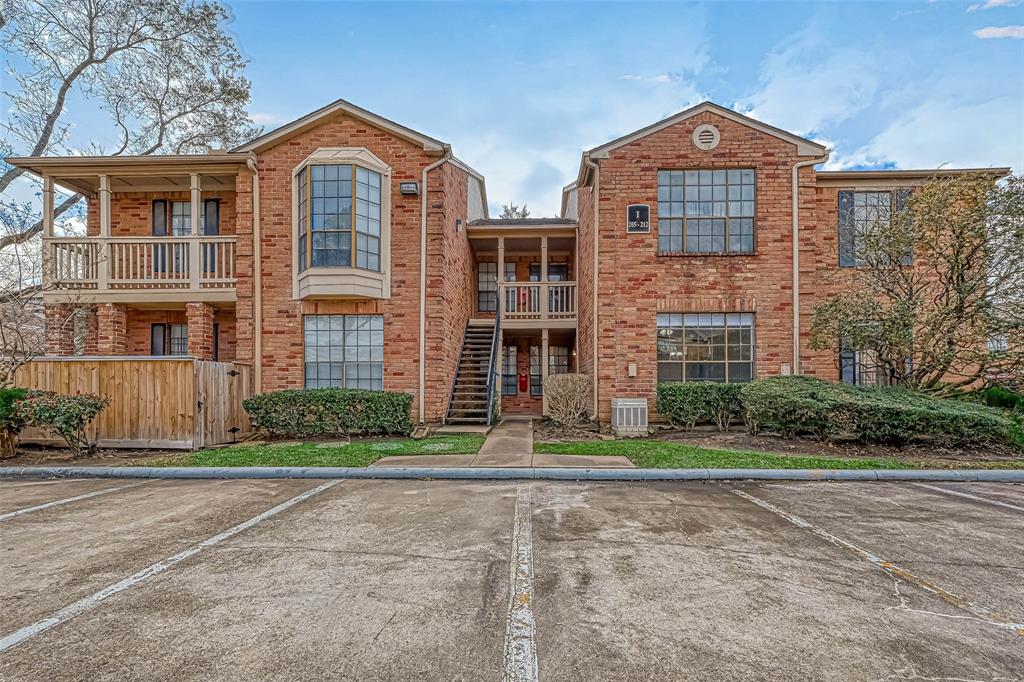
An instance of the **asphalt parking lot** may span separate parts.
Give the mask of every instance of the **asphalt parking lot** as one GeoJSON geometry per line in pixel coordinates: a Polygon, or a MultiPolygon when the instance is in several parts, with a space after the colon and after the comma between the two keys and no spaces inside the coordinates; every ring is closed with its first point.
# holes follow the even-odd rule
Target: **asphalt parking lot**
{"type": "Polygon", "coordinates": [[[1024,486],[992,483],[642,483],[245,480],[0,481],[0,680],[242,680],[556,680],[1023,679],[1024,662],[1024,486]]]}

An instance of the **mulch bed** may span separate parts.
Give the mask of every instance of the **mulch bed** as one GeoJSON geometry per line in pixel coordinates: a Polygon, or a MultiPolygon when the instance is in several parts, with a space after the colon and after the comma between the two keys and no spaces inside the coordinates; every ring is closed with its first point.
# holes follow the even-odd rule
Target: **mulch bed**
{"type": "Polygon", "coordinates": [[[68,449],[27,445],[19,447],[15,458],[0,459],[0,467],[45,466],[117,466],[134,465],[145,466],[148,460],[163,459],[173,456],[187,456],[189,452],[182,450],[145,449],[104,449],[95,456],[75,458],[68,449]]]}

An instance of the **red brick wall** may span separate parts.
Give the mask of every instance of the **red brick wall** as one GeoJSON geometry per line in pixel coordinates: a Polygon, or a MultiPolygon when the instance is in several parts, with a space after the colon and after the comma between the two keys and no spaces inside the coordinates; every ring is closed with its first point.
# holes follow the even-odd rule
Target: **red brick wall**
{"type": "MultiPolygon", "coordinates": [[[[158,199],[181,201],[189,201],[191,194],[187,191],[181,192],[115,192],[111,194],[111,236],[152,236],[152,201],[158,199]]],[[[232,235],[236,233],[236,200],[234,191],[203,191],[203,199],[220,199],[220,235],[232,235]]],[[[87,226],[89,236],[99,234],[99,211],[98,198],[89,198],[87,226]]]]}
{"type": "MultiPolygon", "coordinates": [[[[147,310],[127,308],[127,346],[126,355],[151,355],[151,328],[153,324],[187,324],[185,310],[147,310]]],[[[219,337],[219,361],[228,362],[236,360],[235,322],[233,312],[230,308],[216,311],[215,321],[218,325],[219,337]]]]}
{"type": "MultiPolygon", "coordinates": [[[[591,377],[595,381],[593,364],[594,360],[594,327],[593,323],[594,305],[594,289],[593,285],[594,263],[594,252],[593,243],[594,233],[593,190],[589,187],[581,187],[578,192],[578,224],[576,245],[578,254],[577,331],[578,371],[591,377]]],[[[591,405],[592,411],[596,407],[591,405]]]]}
{"type": "MultiPolygon", "coordinates": [[[[612,152],[610,158],[601,160],[599,322],[600,419],[609,419],[611,397],[648,397],[653,403],[656,380],[656,312],[727,311],[755,312],[756,330],[755,365],[758,376],[778,374],[783,363],[791,363],[791,167],[798,159],[795,145],[708,112],[652,134],[612,152]],[[657,170],[664,168],[754,168],[756,173],[756,254],[748,255],[663,257],[657,255],[657,170]],[[625,207],[632,202],[650,204],[654,226],[650,234],[625,234],[625,207]],[[714,123],[721,131],[721,142],[713,151],[700,151],[691,142],[692,129],[703,123],[714,123]],[[637,377],[627,377],[628,363],[637,363],[637,377]]],[[[814,230],[815,178],[811,167],[801,170],[801,221],[805,229],[814,230]]],[[[587,228],[580,226],[581,272],[588,257],[584,252],[587,228]]],[[[580,191],[581,222],[586,223],[587,191],[580,191]]],[[[581,292],[581,320],[585,319],[588,303],[585,287],[581,292]]],[[[580,347],[585,353],[589,331],[583,325],[580,347]]]]}
{"type": "MultiPolygon", "coordinates": [[[[263,391],[304,386],[302,314],[383,314],[385,327],[384,389],[412,393],[415,414],[418,401],[420,208],[421,197],[400,195],[400,181],[421,181],[422,169],[437,159],[426,154],[421,147],[341,114],[258,155],[261,200],[263,391]],[[315,150],[322,147],[366,147],[391,167],[391,299],[378,301],[303,302],[292,299],[292,270],[295,262],[292,229],[292,170],[315,150]]],[[[428,184],[428,238],[441,256],[445,246],[465,249],[464,232],[452,236],[456,214],[465,221],[466,175],[443,167],[430,172],[428,184]]],[[[428,320],[444,316],[444,321],[427,325],[439,340],[428,342],[428,347],[438,348],[455,327],[464,327],[459,297],[452,297],[452,282],[461,280],[459,256],[448,254],[447,263],[454,272],[446,277],[444,264],[434,261],[428,267],[431,285],[427,296],[436,302],[427,311],[428,320]]],[[[427,419],[439,419],[446,407],[450,370],[445,377],[444,366],[431,375],[440,386],[427,399],[427,419]]],[[[251,285],[239,285],[239,339],[248,344],[248,309],[251,305],[251,285]]],[[[450,344],[457,354],[459,343],[450,344]]],[[[239,356],[246,354],[240,342],[239,356]]]]}

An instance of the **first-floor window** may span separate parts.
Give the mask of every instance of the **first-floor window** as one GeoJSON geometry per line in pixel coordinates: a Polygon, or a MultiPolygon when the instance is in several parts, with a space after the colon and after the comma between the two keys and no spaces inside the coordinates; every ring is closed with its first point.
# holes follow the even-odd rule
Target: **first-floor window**
{"type": "Polygon", "coordinates": [[[383,390],[383,367],[384,339],[382,315],[305,315],[304,323],[305,388],[339,387],[383,390]]]}
{"type": "MultiPolygon", "coordinates": [[[[543,378],[540,346],[530,346],[530,395],[539,396],[543,395],[543,378]]],[[[548,346],[548,375],[569,373],[569,348],[562,346],[548,346]]]]}
{"type": "Polygon", "coordinates": [[[502,369],[502,394],[508,396],[518,396],[517,351],[517,346],[505,346],[504,351],[502,369]]]}
{"type": "Polygon", "coordinates": [[[857,350],[843,347],[839,353],[840,382],[848,384],[866,386],[882,386],[886,385],[885,373],[880,366],[873,351],[857,350]]]}
{"type": "Polygon", "coordinates": [[[753,378],[754,316],[748,313],[716,314],[677,314],[663,313],[657,315],[657,334],[658,382],[698,381],[731,382],[747,382],[753,378]]]}
{"type": "Polygon", "coordinates": [[[151,326],[151,355],[157,356],[174,355],[188,355],[188,329],[186,324],[172,324],[158,323],[151,326]]]}

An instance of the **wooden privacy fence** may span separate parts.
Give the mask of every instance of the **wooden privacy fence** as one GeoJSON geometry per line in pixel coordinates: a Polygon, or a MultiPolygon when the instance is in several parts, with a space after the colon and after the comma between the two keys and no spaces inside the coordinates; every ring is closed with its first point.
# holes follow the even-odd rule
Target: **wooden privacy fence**
{"type": "MultiPolygon", "coordinates": [[[[236,363],[202,361],[186,357],[55,357],[38,359],[20,368],[15,375],[15,385],[26,388],[55,391],[64,394],[92,393],[109,398],[110,402],[91,427],[101,447],[199,449],[207,446],[233,442],[251,433],[250,423],[241,401],[252,394],[252,372],[250,366],[236,363]]],[[[25,429],[20,436],[21,442],[55,444],[64,442],[45,435],[37,429],[25,429]]]]}

